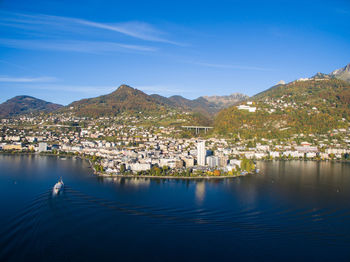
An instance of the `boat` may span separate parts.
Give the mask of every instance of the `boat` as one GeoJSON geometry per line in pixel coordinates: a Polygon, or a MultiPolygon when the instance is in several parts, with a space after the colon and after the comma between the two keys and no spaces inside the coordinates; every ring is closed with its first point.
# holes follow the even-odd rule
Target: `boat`
{"type": "Polygon", "coordinates": [[[64,184],[62,180],[62,178],[60,178],[60,180],[54,185],[53,189],[53,193],[55,194],[59,194],[59,192],[63,190],[64,186],[64,184]]]}

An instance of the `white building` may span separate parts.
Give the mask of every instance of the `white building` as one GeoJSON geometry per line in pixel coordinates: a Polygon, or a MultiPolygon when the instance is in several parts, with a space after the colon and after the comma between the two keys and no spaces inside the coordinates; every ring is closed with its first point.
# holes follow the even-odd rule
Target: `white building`
{"type": "Polygon", "coordinates": [[[229,162],[231,166],[236,166],[240,167],[241,165],[241,160],[233,159],[232,158],[229,162]]]}
{"type": "Polygon", "coordinates": [[[131,164],[130,167],[131,170],[136,172],[141,171],[145,171],[151,169],[151,164],[147,163],[133,163],[135,164],[131,164]]]}
{"type": "Polygon", "coordinates": [[[198,142],[197,147],[197,164],[200,166],[205,166],[206,151],[205,146],[205,141],[200,141],[202,142],[198,142]]]}
{"type": "Polygon", "coordinates": [[[281,157],[280,156],[280,152],[276,151],[270,151],[269,153],[270,157],[275,158],[281,157]]]}
{"type": "Polygon", "coordinates": [[[39,143],[38,150],[40,152],[44,152],[48,150],[48,146],[47,143],[39,143]]]}
{"type": "Polygon", "coordinates": [[[220,166],[219,159],[219,157],[215,156],[208,156],[207,158],[206,156],[206,161],[209,166],[209,167],[213,168],[218,167],[220,166]]]}
{"type": "Polygon", "coordinates": [[[256,111],[256,107],[251,107],[248,105],[240,105],[236,107],[240,110],[246,110],[250,112],[254,112],[256,111]]]}

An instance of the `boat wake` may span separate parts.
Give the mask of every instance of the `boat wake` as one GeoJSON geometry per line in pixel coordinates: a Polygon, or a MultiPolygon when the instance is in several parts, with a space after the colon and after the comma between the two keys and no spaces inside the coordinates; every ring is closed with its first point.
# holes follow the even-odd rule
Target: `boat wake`
{"type": "Polygon", "coordinates": [[[259,210],[252,208],[237,210],[233,209],[229,210],[159,206],[136,205],[114,200],[99,198],[72,188],[65,185],[65,190],[61,192],[60,197],[55,197],[50,190],[43,192],[27,203],[25,207],[8,220],[7,224],[0,232],[0,261],[25,261],[29,258],[42,261],[50,255],[53,261],[72,260],[69,254],[58,249],[68,240],[77,242],[82,241],[81,232],[85,232],[97,225],[100,232],[110,233],[110,229],[119,226],[124,221],[145,226],[149,224],[165,229],[171,226],[179,232],[202,232],[206,234],[215,233],[235,235],[236,234],[244,235],[250,241],[258,240],[267,235],[271,238],[278,239],[294,239],[307,238],[316,244],[332,243],[336,239],[345,246],[350,244],[349,230],[327,230],[329,222],[335,225],[337,221],[350,219],[350,209],[336,209],[332,208],[324,209],[293,209],[282,206],[274,209],[259,210]],[[278,225],[273,222],[277,219],[284,222],[278,225]],[[308,228],[311,222],[314,225],[312,229],[308,228]]]}

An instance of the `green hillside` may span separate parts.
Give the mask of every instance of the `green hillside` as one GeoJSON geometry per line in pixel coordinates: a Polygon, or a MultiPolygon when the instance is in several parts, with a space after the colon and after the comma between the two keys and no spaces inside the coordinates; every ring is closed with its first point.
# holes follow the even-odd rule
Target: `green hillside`
{"type": "Polygon", "coordinates": [[[239,135],[246,138],[252,138],[257,136],[268,138],[279,138],[288,137],[294,134],[326,133],[331,130],[337,128],[348,128],[350,119],[350,83],[345,82],[337,79],[313,79],[306,81],[297,81],[284,85],[279,85],[272,88],[255,96],[250,99],[253,103],[250,107],[256,107],[256,112],[249,112],[246,110],[240,110],[235,106],[220,111],[215,120],[215,132],[226,136],[239,135]]]}
{"type": "Polygon", "coordinates": [[[93,98],[84,99],[74,102],[67,106],[64,110],[73,112],[77,115],[95,117],[116,115],[122,112],[128,112],[132,113],[136,112],[151,113],[162,113],[166,112],[167,105],[148,95],[139,90],[130,87],[126,85],[121,85],[117,90],[109,94],[93,98]]]}

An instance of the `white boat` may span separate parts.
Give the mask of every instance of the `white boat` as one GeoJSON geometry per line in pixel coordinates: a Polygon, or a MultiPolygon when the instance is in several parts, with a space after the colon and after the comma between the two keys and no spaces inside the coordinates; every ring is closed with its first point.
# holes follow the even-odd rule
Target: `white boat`
{"type": "Polygon", "coordinates": [[[55,194],[59,194],[59,192],[63,190],[64,184],[62,180],[62,178],[54,185],[53,189],[53,193],[55,194]]]}

